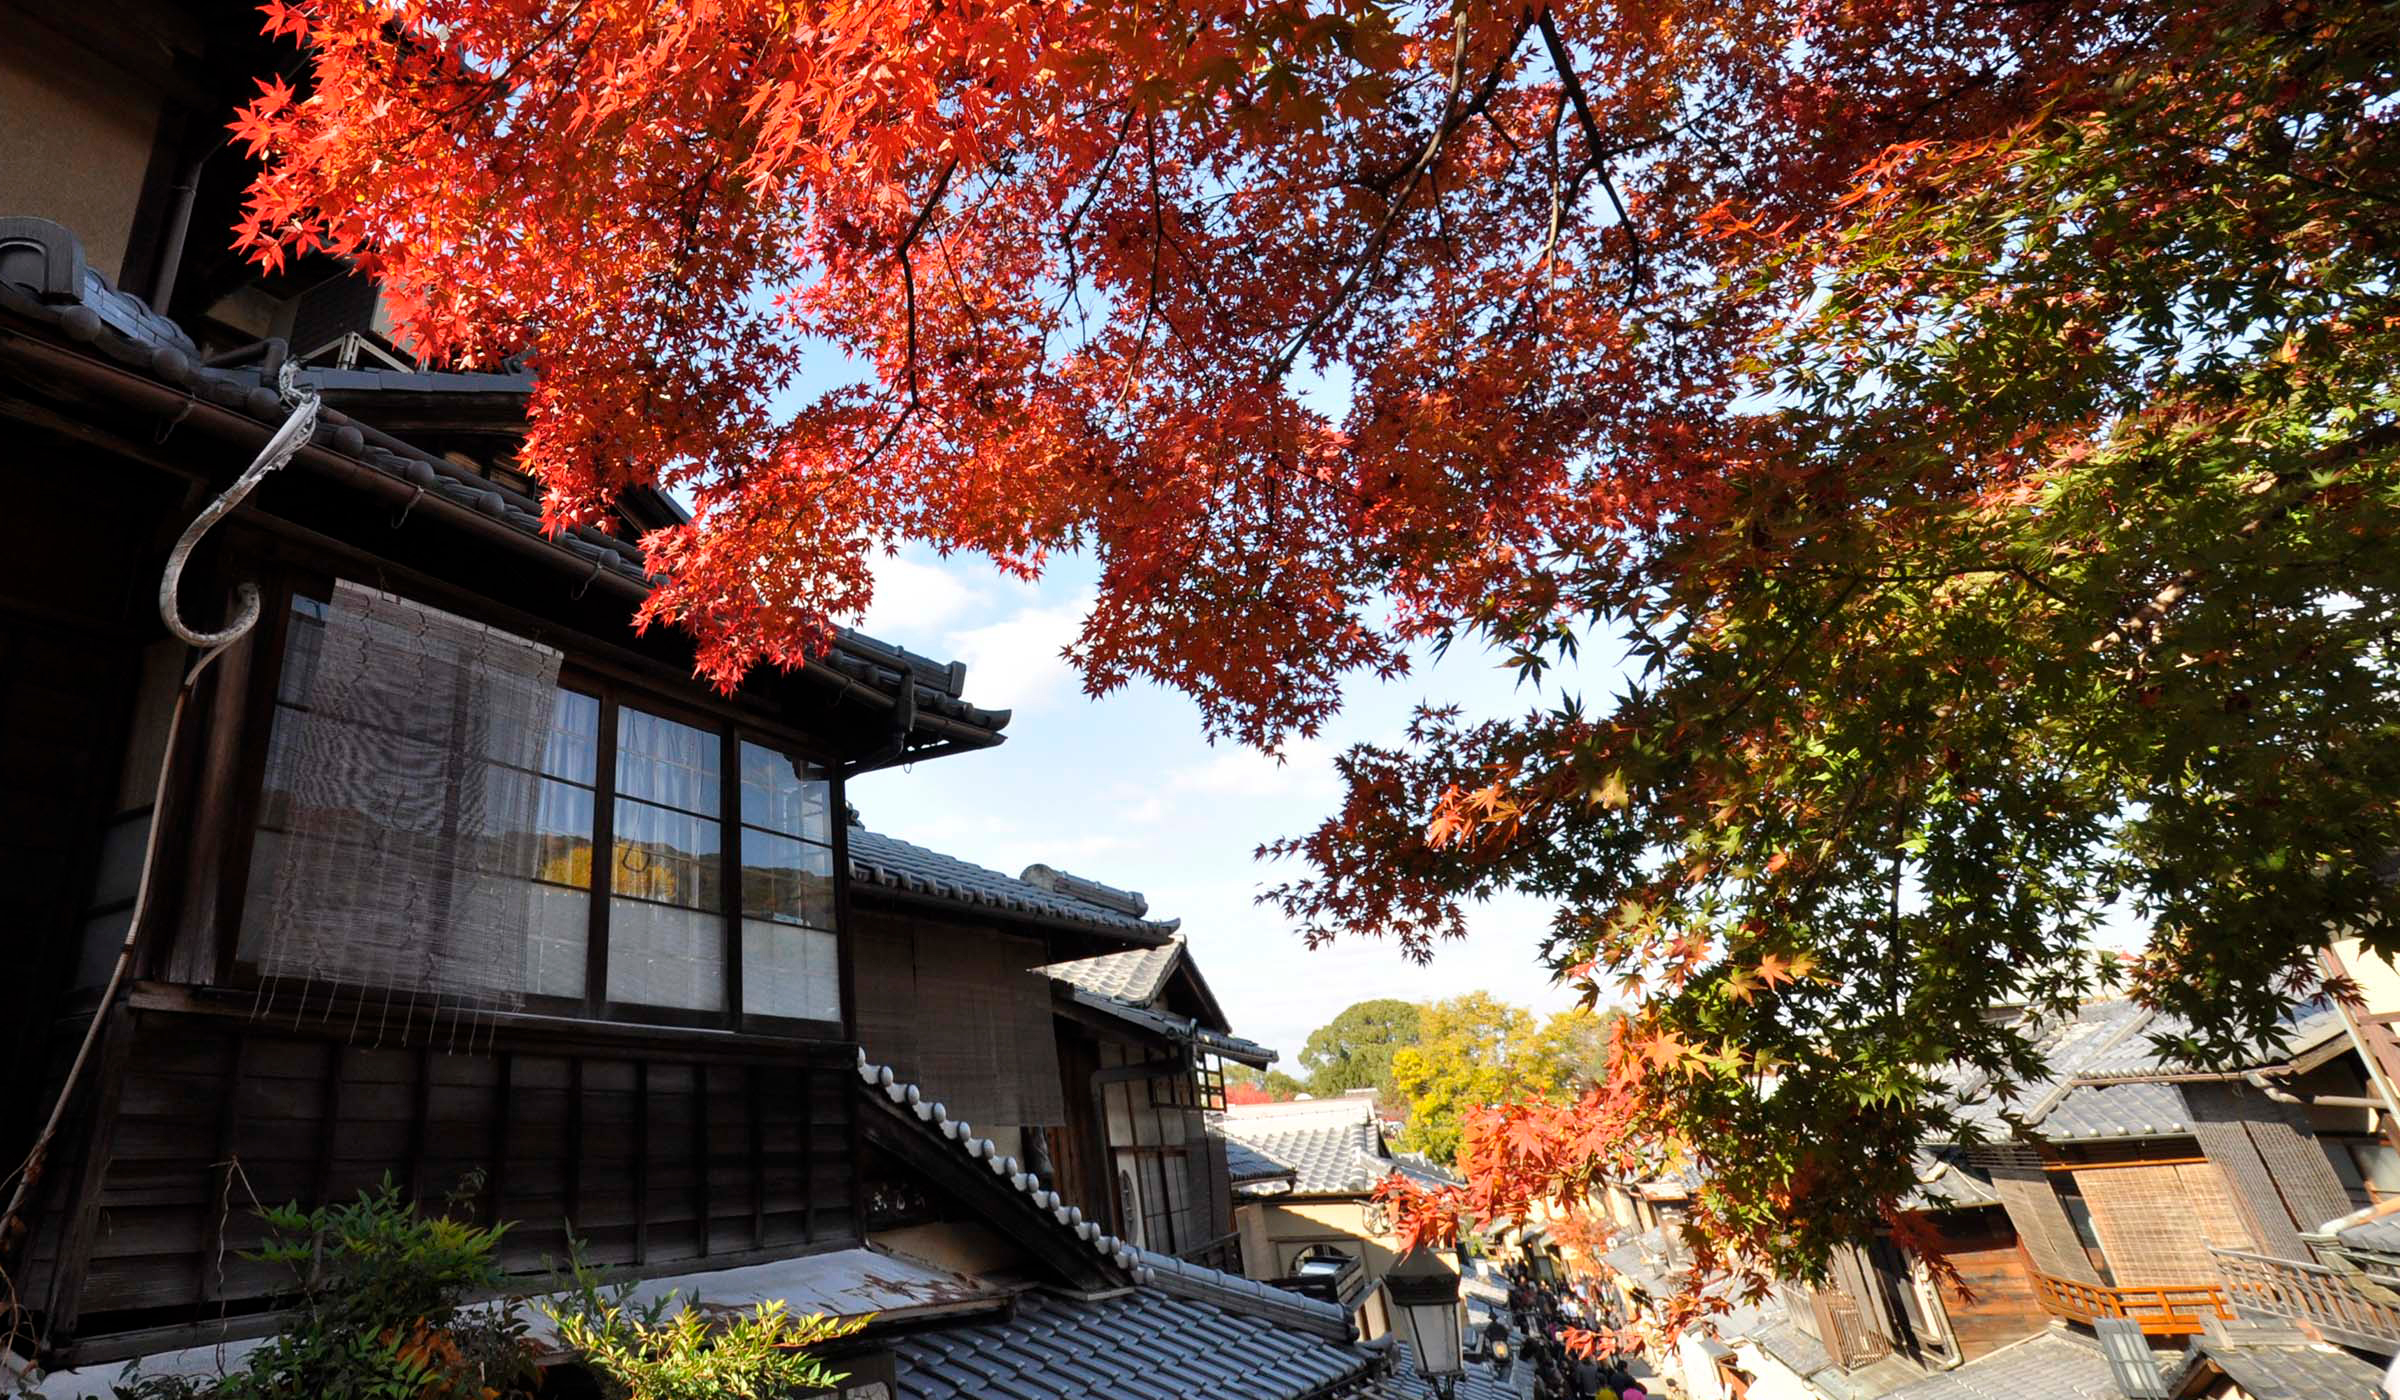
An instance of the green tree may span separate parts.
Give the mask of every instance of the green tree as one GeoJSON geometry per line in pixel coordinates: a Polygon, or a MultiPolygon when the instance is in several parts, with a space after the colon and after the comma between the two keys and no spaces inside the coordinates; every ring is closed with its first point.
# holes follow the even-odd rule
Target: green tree
{"type": "Polygon", "coordinates": [[[1399,1047],[1390,1061],[1393,1078],[1409,1109],[1409,1119],[1400,1136],[1400,1146],[1448,1164],[1455,1159],[1468,1111],[1534,1095],[1553,1095],[1594,1077],[1595,1063],[1605,1058],[1606,1021],[1587,1010],[1574,1009],[1540,1021],[1533,1013],[1480,991],[1421,1007],[1421,1038],[1416,1044],[1399,1047]]]}
{"type": "Polygon", "coordinates": [[[1356,1002],[1310,1034],[1299,1055],[1309,1094],[1327,1098],[1362,1088],[1375,1088],[1381,1100],[1393,1101],[1395,1088],[1391,1068],[1395,1051],[1420,1041],[1422,1006],[1405,1001],[1387,998],[1356,1002]]]}

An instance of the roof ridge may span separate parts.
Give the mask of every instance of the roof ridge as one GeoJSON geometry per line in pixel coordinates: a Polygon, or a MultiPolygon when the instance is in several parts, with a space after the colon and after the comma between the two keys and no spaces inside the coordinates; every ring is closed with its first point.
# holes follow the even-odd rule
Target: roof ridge
{"type": "Polygon", "coordinates": [[[1138,1247],[1134,1251],[1161,1291],[1207,1303],[1227,1311],[1285,1322],[1296,1322],[1326,1337],[1347,1342],[1358,1340],[1348,1310],[1336,1304],[1186,1260],[1138,1247]]]}
{"type": "Polygon", "coordinates": [[[1001,1155],[992,1139],[975,1137],[969,1121],[951,1118],[944,1103],[926,1099],[917,1084],[899,1082],[891,1066],[871,1064],[863,1047],[858,1048],[856,1070],[864,1086],[880,1089],[893,1104],[906,1109],[927,1130],[958,1146],[971,1158],[985,1162],[993,1173],[1055,1220],[1057,1225],[1140,1284],[1151,1283],[1157,1276],[1131,1244],[1101,1230],[1077,1207],[1068,1205],[1058,1193],[1043,1186],[1036,1174],[1023,1170],[1016,1157],[1001,1155]]]}
{"type": "MultiPolygon", "coordinates": [[[[2039,1100],[2017,1118],[2029,1127],[2040,1124],[2076,1086],[2075,1067],[2066,1067],[2039,1100]]],[[[2137,1013],[2115,1032],[2107,1036],[2100,1044],[2078,1057],[2077,1067],[2114,1051],[2129,1036],[2146,1029],[2159,1015],[2155,1009],[2137,1006],[2137,1013]]],[[[2100,999],[2091,1004],[2110,1004],[2108,1000],[2100,999]]]]}

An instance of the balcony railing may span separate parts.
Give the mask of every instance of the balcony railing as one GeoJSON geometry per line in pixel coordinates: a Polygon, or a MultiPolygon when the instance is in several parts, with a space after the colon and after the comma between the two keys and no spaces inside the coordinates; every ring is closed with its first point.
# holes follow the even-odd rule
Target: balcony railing
{"type": "Polygon", "coordinates": [[[2137,1322],[2145,1334],[2161,1336],[2197,1335],[2210,1317],[2231,1321],[2235,1316],[2224,1289],[2214,1284],[2110,1286],[2072,1280],[2037,1272],[2034,1276],[2037,1295],[2046,1310],[2057,1316],[2088,1325],[2107,1317],[2137,1322]]]}
{"type": "Polygon", "coordinates": [[[2309,1323],[2332,1342],[2386,1354],[2400,1353],[2400,1307],[2368,1297],[2342,1271],[2322,1265],[2223,1249],[2211,1249],[2234,1308],[2247,1315],[2309,1323]]]}

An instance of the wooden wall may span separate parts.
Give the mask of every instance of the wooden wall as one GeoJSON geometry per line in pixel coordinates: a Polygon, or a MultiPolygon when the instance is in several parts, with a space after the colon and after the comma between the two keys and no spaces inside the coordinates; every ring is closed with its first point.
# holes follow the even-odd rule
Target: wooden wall
{"type": "Polygon", "coordinates": [[[2007,1214],[1997,1207],[1927,1213],[1920,1217],[1936,1229],[1970,1296],[1962,1298],[1955,1290],[1943,1288],[1942,1300],[1964,1361],[1971,1361],[2045,1328],[2051,1319],[2036,1297],[2031,1273],[2007,1214]]]}
{"type": "Polygon", "coordinates": [[[278,1278],[238,1255],[262,1239],[254,1205],[351,1199],[389,1174],[405,1191],[436,1206],[474,1171],[482,1186],[460,1213],[513,1222],[502,1255],[510,1271],[537,1275],[564,1258],[569,1220],[593,1262],[649,1274],[721,1266],[856,1240],[855,1125],[847,1046],[745,1042],[715,1046],[690,1035],[650,1042],[513,1027],[467,1051],[441,1028],[387,1026],[382,1045],[342,1017],[300,1025],[150,1008],[129,1013],[97,1106],[105,1150],[78,1165],[80,1209],[59,1211],[59,1235],[27,1287],[92,1359],[109,1349],[91,1340],[262,1309],[278,1278]]]}

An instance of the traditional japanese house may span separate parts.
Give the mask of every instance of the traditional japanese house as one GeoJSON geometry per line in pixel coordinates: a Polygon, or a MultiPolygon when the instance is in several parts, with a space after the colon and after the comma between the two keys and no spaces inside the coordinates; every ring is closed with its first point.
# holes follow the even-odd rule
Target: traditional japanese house
{"type": "Polygon", "coordinates": [[[1223,1061],[1268,1066],[1275,1052],[1235,1036],[1174,921],[1152,919],[1142,895],[1039,865],[1013,877],[854,826],[849,838],[857,936],[862,949],[861,1016],[867,1042],[891,1048],[892,1063],[934,1091],[1110,1232],[1161,1254],[1238,1270],[1224,1145],[1206,1132],[1206,1113],[1222,1105],[1223,1061]]]}
{"type": "Polygon", "coordinates": [[[522,377],[343,371],[302,364],[277,340],[207,366],[208,346],[109,285],[63,225],[19,218],[0,227],[0,406],[33,556],[4,601],[12,897],[8,1157],[22,1158],[63,1093],[70,1108],[7,1247],[16,1296],[55,1355],[89,1357],[153,1346],[264,1304],[248,1204],[346,1197],[388,1173],[422,1196],[479,1173],[483,1214],[512,1220],[511,1265],[560,1255],[571,1227],[602,1263],[650,1272],[856,1244],[865,1229],[860,1131],[843,1081],[855,1056],[857,952],[847,932],[842,784],[859,771],[998,743],[1006,717],[963,700],[960,670],[855,636],[803,673],[759,677],[729,697],[696,682],[681,642],[629,626],[648,581],[623,537],[588,529],[552,539],[499,461],[424,449],[373,426],[385,393],[418,417],[524,395],[522,377]],[[290,365],[293,390],[332,402],[296,457],[201,539],[172,602],[218,629],[256,588],[257,625],[205,649],[164,634],[156,605],[170,544],[294,410],[273,385],[290,365]]]}
{"type": "Polygon", "coordinates": [[[1264,1070],[1276,1053],[1231,1034],[1224,1014],[1179,934],[1166,945],[1051,964],[1042,969],[1058,997],[1060,1063],[1071,1093],[1066,1126],[1051,1137],[1049,1156],[1060,1175],[1096,1204],[1104,1203],[1126,1237],[1157,1251],[1239,1273],[1243,1259],[1234,1219],[1234,1183],[1226,1142],[1207,1131],[1208,1113],[1225,1109],[1223,1065],[1228,1060],[1264,1070]]]}
{"type": "Polygon", "coordinates": [[[2385,1240],[2391,1125],[2354,1029],[2360,1015],[2325,1004],[2301,1008],[2276,1042],[2229,1069],[2197,1071],[2171,1054],[2184,1028],[2126,1001],[2096,1001],[2036,1028],[2050,1073],[2006,1104],[1990,1098],[1970,1073],[1953,1077],[1968,1116],[1984,1123],[1987,1141],[1921,1153],[1913,1209],[1919,1231],[1940,1243],[1968,1292],[1936,1288],[1920,1260],[1886,1243],[1840,1253],[1823,1283],[1785,1286],[1773,1308],[1738,1310],[1715,1325],[1717,1358],[1687,1357],[1687,1383],[1696,1397],[1732,1393],[1701,1374],[1729,1368],[1777,1393],[1906,1397],[1985,1393],[1905,1380],[1902,1365],[1965,1385],[2001,1385],[2043,1347],[2073,1374],[2103,1374],[2091,1332],[2111,1324],[2151,1351],[2158,1394],[2241,1394],[2236,1373],[2349,1374],[2400,1349],[2400,1234],[2385,1240]]]}
{"type": "Polygon", "coordinates": [[[1244,1272],[1256,1279],[1280,1279],[1309,1285],[1351,1307],[1365,1336],[1382,1336],[1390,1327],[1390,1307],[1379,1284],[1402,1256],[1393,1221],[1374,1193],[1381,1180],[1397,1172],[1427,1186],[1452,1185],[1455,1179],[1424,1159],[1391,1151],[1370,1092],[1331,1099],[1233,1105],[1214,1121],[1214,1131],[1251,1161],[1236,1214],[1244,1272]]]}

